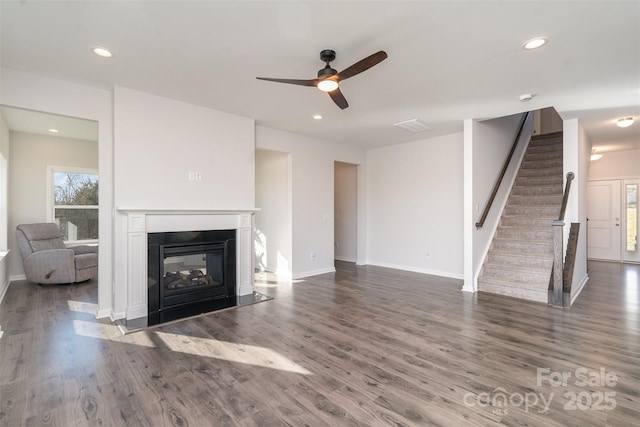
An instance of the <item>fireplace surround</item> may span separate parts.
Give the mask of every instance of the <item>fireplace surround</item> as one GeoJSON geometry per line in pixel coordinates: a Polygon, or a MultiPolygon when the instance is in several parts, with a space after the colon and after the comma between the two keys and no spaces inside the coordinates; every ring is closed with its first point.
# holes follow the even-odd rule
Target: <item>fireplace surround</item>
{"type": "MultiPolygon", "coordinates": [[[[235,274],[235,298],[239,300],[254,294],[253,289],[253,255],[254,217],[255,209],[229,210],[185,209],[161,209],[117,208],[118,213],[126,218],[126,253],[123,259],[123,282],[127,286],[118,286],[119,289],[126,290],[126,302],[123,315],[115,318],[124,319],[125,326],[142,327],[149,325],[148,262],[148,244],[149,236],[158,233],[190,232],[195,233],[204,231],[214,232],[223,231],[235,233],[235,249],[227,247],[227,256],[231,250],[235,253],[235,274]]],[[[234,297],[229,295],[225,299],[230,300],[234,297]]]]}

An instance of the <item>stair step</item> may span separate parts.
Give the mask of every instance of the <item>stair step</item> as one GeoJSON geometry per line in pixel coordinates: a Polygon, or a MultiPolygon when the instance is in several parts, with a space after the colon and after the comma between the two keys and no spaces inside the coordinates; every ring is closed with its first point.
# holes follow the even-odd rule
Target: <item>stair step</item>
{"type": "Polygon", "coordinates": [[[558,167],[563,168],[563,158],[541,159],[536,159],[530,160],[525,158],[521,165],[521,169],[542,168],[553,168],[558,167]]]}
{"type": "Polygon", "coordinates": [[[527,215],[539,218],[553,218],[557,219],[560,210],[560,206],[535,206],[513,205],[507,205],[503,213],[504,216],[527,216],[527,215]]]}
{"type": "Polygon", "coordinates": [[[542,229],[547,227],[551,230],[553,220],[557,219],[556,216],[542,217],[538,217],[522,215],[523,216],[503,216],[500,221],[500,226],[505,227],[539,228],[542,229]]]}
{"type": "Polygon", "coordinates": [[[558,176],[562,177],[563,170],[563,166],[554,166],[556,167],[541,168],[543,167],[537,168],[521,168],[517,174],[517,178],[526,177],[552,176],[558,176]]]}
{"type": "Polygon", "coordinates": [[[555,153],[560,156],[561,156],[563,152],[563,148],[562,144],[551,144],[537,145],[530,143],[527,149],[526,154],[547,153],[555,153]]]}
{"type": "Polygon", "coordinates": [[[563,137],[563,133],[564,132],[560,131],[558,132],[554,132],[550,133],[533,135],[531,138],[531,142],[534,143],[543,143],[552,140],[558,140],[562,141],[563,137]]]}
{"type": "Polygon", "coordinates": [[[507,206],[560,206],[562,199],[562,194],[555,195],[537,195],[533,196],[529,195],[524,196],[522,195],[512,195],[509,197],[507,206]]]}
{"type": "Polygon", "coordinates": [[[505,226],[499,226],[496,232],[496,237],[504,239],[531,240],[540,241],[553,240],[553,231],[551,227],[539,228],[503,227],[505,226]]]}
{"type": "Polygon", "coordinates": [[[514,239],[498,238],[494,238],[491,249],[506,252],[535,255],[534,254],[549,256],[549,254],[553,254],[553,241],[535,241],[514,239]]]}
{"type": "Polygon", "coordinates": [[[558,174],[554,175],[530,176],[522,176],[517,178],[514,184],[516,186],[526,186],[549,185],[557,185],[561,190],[563,182],[562,174],[558,174]]]}
{"type": "Polygon", "coordinates": [[[538,254],[534,257],[510,252],[502,252],[495,250],[489,252],[486,263],[494,265],[513,266],[517,267],[534,268],[545,269],[550,272],[553,264],[553,258],[551,254],[547,255],[538,254]]]}
{"type": "Polygon", "coordinates": [[[481,278],[486,279],[488,278],[504,280],[510,283],[526,287],[529,286],[534,288],[545,283],[548,285],[550,279],[551,271],[550,269],[542,269],[513,266],[509,266],[490,264],[485,264],[480,275],[481,278]]]}
{"type": "Polygon", "coordinates": [[[488,280],[478,280],[479,291],[492,293],[507,296],[524,299],[537,302],[548,303],[548,289],[539,289],[537,288],[533,289],[522,287],[514,286],[508,282],[486,279],[488,280]]]}
{"type": "Polygon", "coordinates": [[[516,195],[562,195],[562,187],[554,184],[552,185],[524,186],[522,185],[514,185],[511,194],[516,195]]]}
{"type": "Polygon", "coordinates": [[[563,157],[562,152],[559,150],[555,151],[549,151],[533,152],[527,151],[523,159],[523,161],[549,160],[554,159],[562,159],[563,157]]]}

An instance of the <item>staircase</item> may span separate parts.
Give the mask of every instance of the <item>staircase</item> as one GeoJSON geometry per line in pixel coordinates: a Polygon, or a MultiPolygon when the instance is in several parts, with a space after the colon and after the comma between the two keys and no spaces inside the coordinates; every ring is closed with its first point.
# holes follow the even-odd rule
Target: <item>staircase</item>
{"type": "Polygon", "coordinates": [[[563,155],[562,132],[533,136],[524,157],[478,280],[478,291],[500,294],[544,303],[548,303],[548,291],[553,263],[553,233],[551,224],[554,219],[558,219],[563,193],[563,155]]]}

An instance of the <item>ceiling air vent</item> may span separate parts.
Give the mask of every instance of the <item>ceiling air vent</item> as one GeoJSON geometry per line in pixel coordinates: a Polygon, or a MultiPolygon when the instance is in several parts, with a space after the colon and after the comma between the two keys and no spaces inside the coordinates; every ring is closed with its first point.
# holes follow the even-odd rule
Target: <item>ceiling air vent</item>
{"type": "Polygon", "coordinates": [[[398,127],[413,133],[417,133],[425,131],[432,129],[422,122],[417,119],[413,119],[394,124],[394,126],[398,127]]]}

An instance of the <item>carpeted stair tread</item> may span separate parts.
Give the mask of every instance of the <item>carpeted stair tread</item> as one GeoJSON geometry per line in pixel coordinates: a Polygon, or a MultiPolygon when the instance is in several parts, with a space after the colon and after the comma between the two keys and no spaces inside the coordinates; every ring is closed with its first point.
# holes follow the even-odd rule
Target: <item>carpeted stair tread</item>
{"type": "Polygon", "coordinates": [[[507,204],[507,206],[555,206],[560,204],[562,200],[562,194],[552,195],[515,195],[511,195],[507,204]]]}
{"type": "Polygon", "coordinates": [[[533,217],[521,215],[519,216],[508,216],[506,215],[501,218],[500,227],[527,228],[545,228],[552,224],[552,223],[556,218],[555,216],[541,217],[533,217]]]}
{"type": "Polygon", "coordinates": [[[485,292],[508,296],[537,302],[546,303],[548,302],[548,284],[546,289],[538,288],[529,288],[514,286],[508,282],[487,280],[483,282],[479,281],[479,292],[485,292]]]}
{"type": "Polygon", "coordinates": [[[553,256],[551,253],[547,254],[539,254],[538,256],[534,257],[529,256],[529,254],[510,251],[493,250],[488,256],[486,262],[490,264],[524,266],[522,267],[531,266],[537,268],[545,268],[553,262],[553,256]]]}
{"type": "Polygon", "coordinates": [[[557,218],[559,214],[560,208],[559,206],[530,206],[510,205],[505,206],[504,215],[507,216],[518,216],[529,215],[535,217],[548,217],[557,218]]]}

